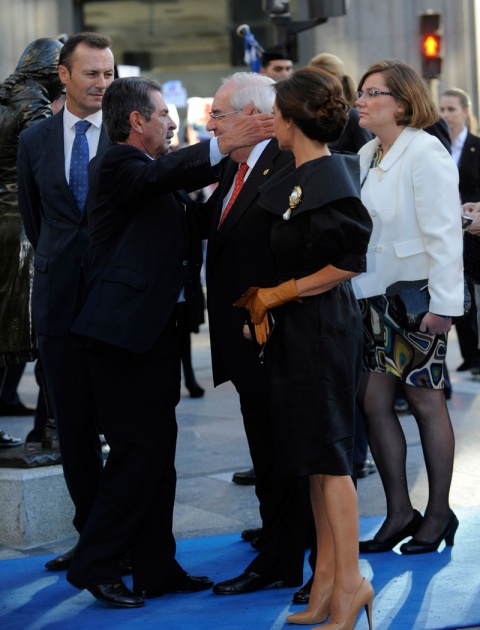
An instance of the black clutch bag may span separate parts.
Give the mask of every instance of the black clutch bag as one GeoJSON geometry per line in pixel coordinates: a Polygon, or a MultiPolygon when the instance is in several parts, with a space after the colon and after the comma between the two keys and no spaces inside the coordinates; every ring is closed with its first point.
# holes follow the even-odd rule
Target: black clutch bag
{"type": "MultiPolygon", "coordinates": [[[[395,321],[403,328],[410,331],[418,331],[422,320],[429,308],[430,296],[428,290],[428,279],[415,281],[399,281],[387,287],[386,294],[389,298],[389,305],[390,311],[395,321]]],[[[471,305],[471,296],[466,281],[464,281],[464,315],[469,312],[471,305]]],[[[454,323],[460,320],[462,316],[452,318],[454,323]]]]}
{"type": "Polygon", "coordinates": [[[428,279],[415,281],[399,281],[387,287],[386,294],[389,298],[390,311],[394,319],[402,328],[412,331],[418,331],[421,322],[423,318],[428,311],[430,298],[428,290],[428,279]]]}

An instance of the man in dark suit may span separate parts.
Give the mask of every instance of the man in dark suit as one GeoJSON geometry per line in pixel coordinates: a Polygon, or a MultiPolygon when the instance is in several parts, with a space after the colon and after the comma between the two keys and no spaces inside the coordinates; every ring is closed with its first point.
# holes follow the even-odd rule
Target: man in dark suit
{"type": "MultiPolygon", "coordinates": [[[[277,141],[273,139],[232,152],[217,189],[198,213],[203,224],[203,236],[208,238],[206,277],[213,374],[215,386],[231,380],[239,393],[241,410],[250,451],[256,475],[256,492],[259,500],[262,528],[256,547],[260,553],[240,576],[215,585],[214,592],[218,594],[237,594],[255,591],[273,584],[290,587],[302,584],[306,535],[308,496],[307,480],[281,477],[275,473],[273,433],[267,390],[266,375],[258,357],[258,347],[244,336],[245,311],[232,305],[250,286],[270,286],[275,283],[274,265],[269,243],[269,227],[267,215],[257,204],[260,186],[275,172],[293,162],[293,155],[279,150],[277,141]],[[229,209],[239,165],[247,164],[244,185],[229,209]]],[[[206,128],[220,138],[228,132],[235,120],[236,112],[252,99],[257,112],[271,112],[274,100],[273,79],[253,73],[236,73],[224,81],[214,97],[211,116],[206,128]]]]}
{"type": "MultiPolygon", "coordinates": [[[[84,263],[88,241],[86,214],[78,205],[69,185],[70,164],[76,123],[85,119],[91,124],[86,134],[90,158],[106,149],[110,144],[102,123],[101,107],[103,94],[114,77],[114,61],[109,37],[94,33],[81,33],[68,38],[60,53],[59,76],[66,89],[66,105],[59,113],[33,126],[20,135],[18,158],[19,207],[28,237],[35,251],[32,307],[34,324],[38,335],[38,344],[49,396],[57,425],[65,480],[75,507],[74,524],[78,532],[82,531],[96,495],[101,471],[103,466],[99,430],[95,415],[90,385],[86,373],[83,348],[70,330],[85,292],[84,263]]],[[[72,550],[48,562],[46,566],[52,570],[67,569],[73,554],[72,550]]]]}
{"type": "MultiPolygon", "coordinates": [[[[469,202],[476,202],[480,197],[480,138],[472,133],[467,126],[471,120],[471,103],[469,95],[463,90],[455,87],[447,90],[442,94],[440,104],[440,111],[447,124],[452,144],[452,155],[456,162],[459,169],[459,191],[462,204],[469,202]]],[[[472,304],[469,312],[456,323],[457,336],[463,361],[456,371],[464,371],[471,370],[476,374],[480,373],[480,351],[477,346],[478,335],[477,312],[474,296],[474,282],[479,280],[471,275],[474,270],[471,265],[478,257],[475,253],[478,247],[477,239],[470,233],[466,231],[464,235],[464,262],[465,278],[472,297],[472,304]]]]}
{"type": "Polygon", "coordinates": [[[197,190],[215,181],[217,163],[233,149],[272,134],[271,116],[239,116],[237,127],[221,139],[215,139],[167,154],[175,125],[169,115],[157,82],[134,77],[116,80],[106,91],[103,101],[104,123],[113,145],[89,164],[88,220],[90,235],[88,259],[88,296],[71,330],[85,338],[88,368],[99,420],[111,450],[101,476],[98,493],[81,536],[66,578],[75,586],[86,589],[99,600],[117,607],[139,607],[144,599],[168,592],[195,592],[212,586],[210,578],[189,576],[175,560],[175,540],[171,529],[176,480],[174,461],[177,431],[175,408],[180,396],[180,353],[176,322],[183,300],[190,300],[193,275],[188,237],[189,229],[183,201],[177,189],[197,190]],[[133,592],[126,588],[121,579],[119,560],[128,549],[132,554],[133,592]],[[268,134],[254,129],[265,120],[269,124],[268,134]]]}
{"type": "MultiPolygon", "coordinates": [[[[474,298],[475,294],[475,285],[480,279],[472,276],[470,262],[472,258],[478,261],[479,256],[476,252],[479,247],[478,239],[469,232],[464,232],[464,259],[465,275],[472,298],[471,310],[456,324],[457,336],[464,363],[459,367],[464,370],[469,369],[476,375],[480,374],[480,350],[478,346],[477,304],[474,298]]],[[[458,165],[459,169],[459,190],[462,203],[474,202],[480,199],[480,138],[468,130],[465,140],[458,165]]]]}

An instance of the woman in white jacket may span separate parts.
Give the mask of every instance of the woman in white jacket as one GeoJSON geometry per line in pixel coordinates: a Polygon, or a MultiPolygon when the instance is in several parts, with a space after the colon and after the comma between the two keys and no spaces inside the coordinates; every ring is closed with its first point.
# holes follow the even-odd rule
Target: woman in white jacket
{"type": "Polygon", "coordinates": [[[453,544],[458,521],[449,506],[449,492],[453,470],[454,436],[443,392],[443,369],[446,353],[447,334],[452,324],[452,316],[463,315],[463,278],[461,212],[458,193],[458,168],[441,143],[423,130],[438,120],[438,113],[427,87],[413,68],[401,61],[380,61],[370,67],[360,81],[356,104],[360,115],[360,124],[377,136],[360,150],[362,187],[362,201],[369,210],[374,226],[367,256],[367,272],[353,281],[364,317],[364,368],[358,397],[365,416],[370,446],[382,480],[387,500],[387,517],[374,539],[360,542],[360,551],[365,553],[388,551],[407,537],[414,537],[401,546],[401,552],[407,554],[432,552],[445,540],[448,546],[453,544]],[[407,400],[418,425],[428,475],[429,495],[424,517],[413,507],[409,496],[406,475],[406,440],[393,406],[398,379],[402,380],[407,400]],[[399,281],[421,281],[428,285],[429,302],[417,330],[409,330],[400,319],[386,288],[399,281]]]}

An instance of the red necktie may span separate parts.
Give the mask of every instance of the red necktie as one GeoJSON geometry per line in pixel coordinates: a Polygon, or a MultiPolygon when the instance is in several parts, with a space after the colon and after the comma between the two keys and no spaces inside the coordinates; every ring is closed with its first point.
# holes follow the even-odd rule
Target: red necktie
{"type": "Polygon", "coordinates": [[[235,179],[234,188],[231,196],[220,219],[219,225],[221,225],[225,219],[233,204],[241,189],[243,185],[245,176],[249,168],[248,163],[241,163],[237,172],[235,179]]]}

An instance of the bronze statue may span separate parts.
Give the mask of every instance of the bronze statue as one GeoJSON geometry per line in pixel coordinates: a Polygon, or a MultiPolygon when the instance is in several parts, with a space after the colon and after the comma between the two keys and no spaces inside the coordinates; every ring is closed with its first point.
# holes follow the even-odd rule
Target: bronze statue
{"type": "Polygon", "coordinates": [[[33,275],[33,250],[26,236],[18,206],[16,161],[19,135],[21,131],[52,114],[51,103],[60,97],[64,88],[58,77],[58,58],[63,44],[56,39],[42,38],[31,42],[22,54],[15,70],[0,86],[0,387],[7,366],[37,359],[35,335],[31,317],[31,282],[33,275]]]}

